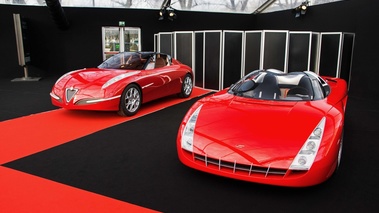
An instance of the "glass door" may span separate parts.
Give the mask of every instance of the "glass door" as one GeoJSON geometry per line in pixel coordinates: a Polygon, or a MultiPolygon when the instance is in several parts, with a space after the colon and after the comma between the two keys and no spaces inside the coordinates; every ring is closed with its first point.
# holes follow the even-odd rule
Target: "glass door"
{"type": "Polygon", "coordinates": [[[102,29],[103,49],[103,60],[105,60],[110,57],[120,52],[120,28],[118,27],[103,27],[102,29]]]}
{"type": "Polygon", "coordinates": [[[124,44],[124,50],[122,51],[129,52],[141,51],[140,44],[140,28],[132,28],[124,27],[122,29],[124,44]]]}
{"type": "Polygon", "coordinates": [[[128,27],[102,27],[102,32],[103,54],[103,61],[114,55],[120,52],[141,51],[140,38],[140,28],[128,27]],[[120,41],[122,41],[121,44],[124,43],[124,45],[120,45],[120,41]]]}

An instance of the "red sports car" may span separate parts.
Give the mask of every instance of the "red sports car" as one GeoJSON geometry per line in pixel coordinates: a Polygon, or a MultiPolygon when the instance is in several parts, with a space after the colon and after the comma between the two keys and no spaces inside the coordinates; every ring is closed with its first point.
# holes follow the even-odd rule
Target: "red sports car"
{"type": "Polygon", "coordinates": [[[116,111],[121,115],[128,116],[136,114],[142,104],[162,97],[177,94],[181,97],[185,98],[190,96],[193,86],[193,73],[191,68],[166,54],[153,52],[123,52],[111,57],[105,61],[96,68],[83,69],[70,72],[59,78],[52,89],[50,94],[53,105],[68,109],[116,111]]]}
{"type": "Polygon", "coordinates": [[[214,174],[231,178],[265,184],[294,187],[302,187],[316,185],[328,179],[338,167],[341,159],[345,107],[347,102],[347,84],[343,79],[328,77],[321,77],[310,71],[285,73],[275,70],[258,70],[252,72],[230,87],[197,101],[189,110],[185,116],[180,126],[177,138],[177,150],[180,161],[184,164],[195,169],[214,174]]]}

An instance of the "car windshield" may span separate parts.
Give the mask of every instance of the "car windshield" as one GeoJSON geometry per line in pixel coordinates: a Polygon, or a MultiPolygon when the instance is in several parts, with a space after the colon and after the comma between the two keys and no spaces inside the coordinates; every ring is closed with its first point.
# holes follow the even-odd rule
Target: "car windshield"
{"type": "Polygon", "coordinates": [[[244,77],[235,84],[229,89],[229,93],[248,98],[270,100],[298,101],[305,101],[314,100],[314,90],[310,76],[303,72],[297,72],[285,73],[281,71],[272,71],[258,70],[250,73],[244,77]]]}
{"type": "Polygon", "coordinates": [[[140,70],[144,68],[147,60],[151,57],[151,54],[144,54],[137,52],[123,52],[118,54],[111,57],[98,66],[98,68],[109,69],[119,69],[136,70],[140,70]]]}

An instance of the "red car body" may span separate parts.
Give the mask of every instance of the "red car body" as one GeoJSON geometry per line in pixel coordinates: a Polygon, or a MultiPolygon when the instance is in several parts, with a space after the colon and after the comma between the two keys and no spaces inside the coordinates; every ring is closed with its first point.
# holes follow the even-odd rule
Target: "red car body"
{"type": "Polygon", "coordinates": [[[68,109],[85,110],[120,111],[122,94],[129,85],[136,86],[134,91],[140,92],[135,110],[131,113],[134,114],[138,109],[140,104],[166,96],[177,94],[187,97],[191,94],[193,73],[191,68],[166,54],[151,52],[125,52],[114,56],[102,63],[99,67],[95,68],[83,69],[70,72],[58,79],[50,93],[52,104],[56,106],[68,109]],[[165,61],[158,65],[159,58],[165,61]]]}
{"type": "Polygon", "coordinates": [[[316,185],[328,179],[338,167],[341,157],[344,119],[344,113],[347,101],[347,86],[344,80],[337,78],[322,78],[311,72],[285,73],[274,71],[256,71],[241,80],[231,87],[204,98],[195,103],[186,114],[180,126],[177,138],[177,150],[180,161],[184,164],[195,169],[221,176],[247,181],[272,185],[295,187],[302,187],[316,185]],[[269,74],[275,75],[281,94],[273,98],[255,97],[253,93],[262,83],[263,75],[269,74]],[[311,80],[308,89],[315,91],[310,91],[309,96],[297,94],[290,97],[289,89],[297,87],[301,76],[311,80]]]}

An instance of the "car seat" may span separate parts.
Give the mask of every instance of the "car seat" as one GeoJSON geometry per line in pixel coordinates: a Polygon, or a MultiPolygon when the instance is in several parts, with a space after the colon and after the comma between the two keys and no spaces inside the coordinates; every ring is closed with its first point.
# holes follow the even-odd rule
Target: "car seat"
{"type": "Polygon", "coordinates": [[[313,90],[312,87],[310,80],[307,76],[303,76],[300,80],[297,86],[294,87],[289,90],[287,94],[287,97],[299,97],[303,99],[303,100],[307,100],[312,99],[313,90]]]}
{"type": "Polygon", "coordinates": [[[271,100],[272,99],[279,99],[281,94],[276,78],[273,74],[267,73],[264,77],[263,82],[258,85],[254,91],[253,98],[267,99],[271,100]]]}

